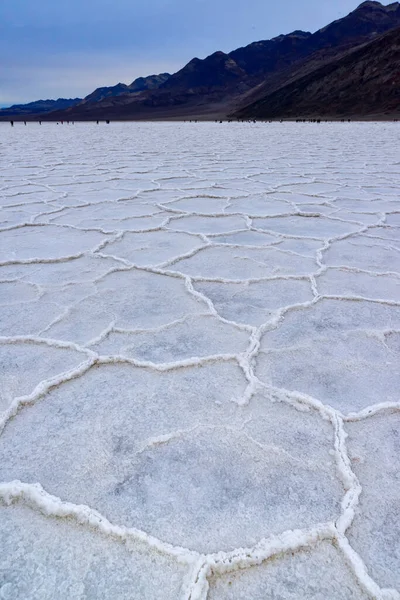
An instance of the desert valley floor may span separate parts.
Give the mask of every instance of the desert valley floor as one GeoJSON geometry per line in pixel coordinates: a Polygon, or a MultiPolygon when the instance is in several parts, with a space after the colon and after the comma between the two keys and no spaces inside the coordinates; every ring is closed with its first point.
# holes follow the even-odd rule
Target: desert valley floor
{"type": "Polygon", "coordinates": [[[195,123],[28,124],[0,125],[0,541],[0,599],[5,600],[285,600],[400,599],[400,592],[400,123],[279,124],[195,123]]]}

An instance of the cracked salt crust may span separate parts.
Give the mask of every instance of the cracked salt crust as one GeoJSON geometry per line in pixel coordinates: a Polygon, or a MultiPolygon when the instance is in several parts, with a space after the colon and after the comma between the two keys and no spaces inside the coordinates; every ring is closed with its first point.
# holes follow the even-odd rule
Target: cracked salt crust
{"type": "Polygon", "coordinates": [[[5,154],[0,189],[0,374],[0,530],[5,552],[1,563],[0,596],[10,598],[156,598],[190,600],[255,598],[400,598],[398,417],[399,413],[400,243],[399,165],[394,158],[393,147],[397,124],[331,124],[298,131],[295,124],[247,125],[134,124],[120,123],[105,129],[89,124],[19,128],[1,125],[5,154]]]}

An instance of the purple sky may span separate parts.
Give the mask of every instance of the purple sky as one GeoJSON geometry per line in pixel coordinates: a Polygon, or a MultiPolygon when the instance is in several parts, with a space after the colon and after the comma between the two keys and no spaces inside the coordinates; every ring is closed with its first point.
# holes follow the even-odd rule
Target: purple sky
{"type": "Polygon", "coordinates": [[[314,31],[353,10],[360,2],[349,0],[288,0],[280,2],[269,0],[158,0],[68,0],[63,2],[52,0],[0,0],[0,106],[46,98],[85,96],[99,86],[130,82],[137,77],[165,71],[174,72],[195,56],[202,58],[217,50],[229,51],[257,40],[266,39],[297,29],[314,31]]]}

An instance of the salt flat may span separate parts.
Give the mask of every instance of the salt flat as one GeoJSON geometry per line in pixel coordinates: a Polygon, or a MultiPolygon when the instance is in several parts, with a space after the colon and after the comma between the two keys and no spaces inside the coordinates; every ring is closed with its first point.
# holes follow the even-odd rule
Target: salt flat
{"type": "Polygon", "coordinates": [[[0,124],[0,431],[0,598],[10,600],[124,599],[135,600],[400,599],[400,171],[399,124],[196,124],[192,123],[32,124],[0,124]]]}

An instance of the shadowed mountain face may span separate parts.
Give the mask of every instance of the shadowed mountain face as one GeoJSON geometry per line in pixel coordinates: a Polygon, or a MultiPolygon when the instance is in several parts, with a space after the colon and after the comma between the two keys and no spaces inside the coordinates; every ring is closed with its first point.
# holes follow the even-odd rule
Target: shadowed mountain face
{"type": "Polygon", "coordinates": [[[188,91],[200,88],[211,88],[228,86],[241,80],[246,77],[246,71],[239,66],[228,54],[218,51],[203,60],[196,58],[192,59],[185,67],[170,77],[162,86],[162,90],[175,90],[179,89],[188,91]]]}
{"type": "Polygon", "coordinates": [[[122,83],[118,83],[115,86],[103,87],[98,88],[91,93],[82,100],[81,104],[100,102],[106,98],[113,97],[126,93],[129,93],[129,89],[127,85],[122,83]]]}
{"type": "Polygon", "coordinates": [[[246,72],[250,76],[259,76],[286,66],[301,57],[307,55],[313,47],[311,40],[313,36],[310,32],[295,31],[287,35],[282,35],[267,41],[263,41],[255,42],[245,47],[237,49],[230,53],[231,58],[237,62],[246,72]]]}
{"type": "Polygon", "coordinates": [[[306,74],[300,74],[292,80],[236,113],[235,116],[241,118],[282,118],[376,116],[381,118],[387,115],[400,117],[400,28],[396,28],[372,41],[347,52],[339,58],[330,61],[306,74]]]}
{"type": "MultiPolygon", "coordinates": [[[[281,35],[270,40],[255,42],[245,47],[236,49],[228,54],[218,51],[202,60],[196,57],[174,75],[165,74],[138,79],[130,85],[121,84],[111,87],[97,89],[80,103],[63,111],[56,111],[46,118],[53,119],[98,119],[102,118],[123,119],[158,119],[201,117],[205,118],[224,117],[228,114],[253,115],[252,109],[242,108],[255,105],[284,86],[346,56],[349,51],[371,41],[390,30],[400,26],[400,5],[398,1],[385,7],[378,2],[366,1],[345,17],[334,22],[314,33],[295,31],[287,35],[281,35]]],[[[346,68],[352,70],[350,54],[342,66],[341,76],[347,78],[346,68]]],[[[373,91],[373,79],[370,84],[370,92],[378,104],[381,96],[373,91]]],[[[353,88],[349,87],[348,92],[342,89],[342,95],[353,93],[353,88]]],[[[382,109],[377,104],[375,113],[382,109]]],[[[316,107],[319,99],[314,96],[316,107]]],[[[369,61],[366,54],[364,61],[369,61]]]]}

